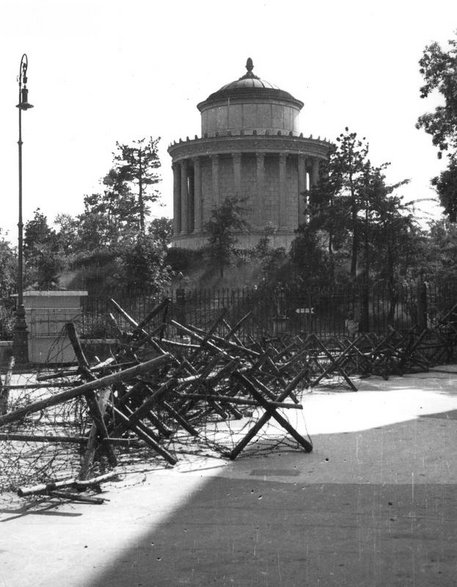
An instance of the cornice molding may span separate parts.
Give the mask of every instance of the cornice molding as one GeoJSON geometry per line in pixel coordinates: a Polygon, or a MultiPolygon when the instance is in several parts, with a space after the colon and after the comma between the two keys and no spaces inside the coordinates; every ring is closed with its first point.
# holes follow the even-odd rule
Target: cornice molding
{"type": "Polygon", "coordinates": [[[269,153],[282,153],[327,159],[331,145],[328,141],[281,133],[276,135],[230,135],[202,138],[177,142],[169,146],[168,151],[174,162],[194,157],[238,153],[254,153],[258,152],[269,153]]]}

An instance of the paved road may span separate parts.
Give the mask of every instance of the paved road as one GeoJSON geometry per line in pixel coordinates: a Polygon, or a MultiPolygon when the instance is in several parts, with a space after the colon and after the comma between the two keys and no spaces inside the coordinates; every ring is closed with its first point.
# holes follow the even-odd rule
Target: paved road
{"type": "Polygon", "coordinates": [[[310,454],[285,449],[268,455],[244,457],[230,464],[213,459],[183,461],[175,470],[160,470],[128,476],[121,487],[113,484],[108,487],[109,502],[102,506],[74,504],[26,511],[4,500],[0,516],[0,587],[87,587],[203,585],[277,586],[455,586],[457,582],[457,373],[434,373],[383,380],[374,377],[360,382],[359,392],[323,390],[304,397],[304,418],[299,414],[296,425],[312,434],[315,450],[310,454]]]}

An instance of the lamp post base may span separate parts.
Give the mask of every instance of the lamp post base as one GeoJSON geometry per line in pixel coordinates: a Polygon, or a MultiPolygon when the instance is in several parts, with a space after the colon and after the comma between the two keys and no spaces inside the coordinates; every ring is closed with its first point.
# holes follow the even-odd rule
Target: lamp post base
{"type": "Polygon", "coordinates": [[[16,315],[16,320],[14,329],[13,352],[16,365],[24,365],[28,363],[28,335],[27,326],[25,318],[25,307],[22,305],[17,308],[16,315]]]}

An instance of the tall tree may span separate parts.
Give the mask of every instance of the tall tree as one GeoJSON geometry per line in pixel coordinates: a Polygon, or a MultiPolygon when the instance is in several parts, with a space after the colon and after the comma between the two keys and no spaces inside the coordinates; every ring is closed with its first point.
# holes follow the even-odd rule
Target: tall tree
{"type": "Polygon", "coordinates": [[[5,298],[11,295],[16,286],[17,270],[17,261],[15,252],[8,241],[5,237],[1,228],[0,229],[0,298],[5,298]]]}
{"type": "MultiPolygon", "coordinates": [[[[407,180],[389,186],[383,172],[384,166],[377,168],[371,166],[367,168],[365,184],[364,219],[362,227],[364,246],[364,281],[367,288],[370,281],[382,281],[388,288],[390,299],[390,306],[388,314],[388,321],[393,321],[395,310],[398,300],[398,283],[402,280],[412,276],[417,267],[419,259],[418,254],[422,240],[422,233],[414,215],[413,202],[405,202],[403,197],[396,194],[397,190],[409,182],[407,180]]],[[[366,303],[363,308],[366,314],[362,317],[368,326],[368,307],[366,303]]]]}
{"type": "Polygon", "coordinates": [[[125,170],[119,168],[113,167],[103,179],[102,183],[104,187],[102,198],[104,208],[104,212],[110,225],[114,231],[123,231],[127,224],[133,232],[138,232],[140,209],[138,199],[132,191],[132,186],[127,182],[125,170]]]}
{"type": "Polygon", "coordinates": [[[452,39],[448,41],[448,46],[445,50],[436,42],[431,44],[426,47],[419,62],[420,70],[425,82],[420,89],[421,98],[427,98],[433,93],[439,93],[443,99],[443,103],[435,108],[434,111],[426,113],[419,117],[416,128],[422,128],[432,136],[433,143],[438,149],[439,159],[446,153],[448,160],[448,168],[437,177],[433,178],[432,183],[436,188],[440,201],[451,221],[457,221],[457,79],[457,39],[452,39]]]}
{"type": "Polygon", "coordinates": [[[422,250],[422,261],[425,272],[439,278],[456,280],[457,276],[457,225],[442,217],[442,219],[431,222],[429,232],[426,237],[425,245],[422,250]]]}
{"type": "Polygon", "coordinates": [[[34,251],[42,245],[47,244],[53,241],[55,236],[55,233],[48,223],[46,215],[41,212],[40,208],[37,208],[34,212],[33,218],[26,222],[24,234],[24,254],[29,256],[33,255],[34,251]]]}
{"type": "Polygon", "coordinates": [[[119,184],[123,184],[132,193],[136,192],[137,200],[137,207],[139,219],[139,229],[141,233],[145,233],[145,219],[149,211],[147,203],[156,201],[159,197],[159,193],[154,187],[160,180],[157,170],[161,165],[158,153],[158,145],[160,138],[154,139],[151,137],[132,141],[130,145],[117,142],[116,145],[117,150],[114,154],[115,171],[117,175],[116,180],[119,184]]]}
{"type": "Polygon", "coordinates": [[[84,197],[84,212],[78,216],[77,238],[74,247],[75,252],[73,265],[86,287],[92,292],[99,294],[119,285],[121,281],[122,267],[122,253],[133,244],[138,233],[136,222],[132,224],[128,208],[124,208],[109,192],[91,194],[84,197]]]}
{"type": "MultiPolygon", "coordinates": [[[[307,232],[316,235],[311,242],[314,250],[316,246],[325,249],[328,261],[327,266],[330,282],[333,283],[336,277],[336,270],[338,265],[342,265],[350,246],[349,239],[347,201],[338,197],[340,188],[340,175],[334,174],[330,162],[321,164],[320,182],[302,195],[308,200],[307,219],[299,228],[297,234],[299,238],[307,232]]],[[[333,164],[333,154],[336,147],[334,146],[330,154],[330,160],[333,164]]]]}
{"type": "Polygon", "coordinates": [[[348,228],[352,236],[351,253],[351,265],[350,272],[352,279],[356,278],[359,252],[360,248],[360,229],[358,219],[358,215],[362,207],[366,168],[368,164],[368,146],[364,139],[360,140],[355,132],[349,132],[348,127],[337,139],[337,148],[334,152],[331,164],[331,169],[334,176],[334,184],[338,191],[338,197],[341,201],[345,201],[349,217],[348,228]]]}
{"type": "MultiPolygon", "coordinates": [[[[113,154],[113,166],[103,178],[101,182],[104,191],[100,192],[84,196],[84,212],[77,217],[77,236],[73,243],[74,266],[84,277],[88,287],[95,291],[101,292],[116,285],[128,286],[129,280],[136,285],[142,274],[136,270],[142,263],[151,265],[150,271],[160,270],[162,261],[159,261],[158,249],[164,248],[163,241],[159,242],[155,232],[160,232],[160,239],[166,239],[167,222],[155,223],[151,233],[146,232],[145,225],[148,212],[148,203],[158,199],[158,193],[154,186],[158,183],[159,177],[156,171],[160,166],[157,149],[159,139],[139,139],[128,145],[116,143],[116,150],[113,154]],[[131,269],[127,266],[130,262],[135,266],[131,269]]],[[[73,227],[66,222],[61,227],[61,231],[66,230],[66,237],[73,227]]],[[[146,270],[144,282],[148,281],[146,270]]]]}
{"type": "Polygon", "coordinates": [[[84,197],[84,212],[78,216],[79,224],[78,230],[79,236],[79,246],[82,250],[91,251],[101,248],[116,248],[126,242],[130,242],[138,234],[136,218],[131,208],[119,199],[114,198],[112,192],[106,190],[103,194],[93,193],[84,197]]]}
{"type": "Polygon", "coordinates": [[[261,236],[257,244],[252,251],[254,257],[257,258],[261,269],[261,279],[263,283],[269,283],[275,280],[279,275],[281,268],[286,264],[288,259],[286,249],[283,247],[273,247],[271,242],[277,230],[274,226],[269,223],[264,228],[261,236]]]}
{"type": "Polygon", "coordinates": [[[211,259],[219,269],[220,277],[224,277],[224,269],[231,264],[236,248],[239,233],[245,231],[249,228],[249,223],[245,220],[246,210],[241,199],[236,197],[226,197],[223,201],[221,205],[213,210],[209,219],[204,228],[208,233],[208,252],[211,259]]]}
{"type": "Polygon", "coordinates": [[[26,223],[24,233],[24,250],[25,272],[25,283],[44,290],[57,289],[59,276],[64,266],[64,261],[60,252],[58,240],[55,230],[49,226],[47,218],[39,209],[35,210],[33,218],[26,223]]]}
{"type": "Polygon", "coordinates": [[[292,263],[293,273],[298,279],[300,283],[306,284],[307,287],[316,286],[322,287],[332,284],[331,274],[329,270],[329,261],[328,252],[322,241],[320,232],[316,232],[307,225],[303,223],[297,231],[297,236],[292,243],[290,252],[290,256],[292,263]]]}
{"type": "Polygon", "coordinates": [[[325,230],[328,236],[328,248],[332,266],[335,249],[341,249],[344,245],[348,249],[350,265],[350,275],[353,280],[357,278],[359,259],[362,243],[362,227],[360,215],[364,208],[367,171],[370,165],[368,157],[368,145],[364,139],[359,139],[356,132],[352,132],[346,127],[345,132],[340,134],[331,153],[326,171],[322,176],[321,184],[312,189],[309,195],[310,207],[310,222],[312,230],[325,230]]]}
{"type": "Polygon", "coordinates": [[[374,167],[369,158],[368,144],[346,129],[337,140],[319,184],[311,189],[307,195],[309,202],[308,221],[303,224],[298,232],[298,241],[294,245],[293,253],[296,257],[299,252],[309,250],[309,254],[321,263],[325,260],[330,282],[345,280],[347,274],[353,282],[358,276],[363,276],[365,281],[381,273],[391,282],[396,278],[403,251],[399,245],[401,234],[405,245],[405,240],[412,230],[413,220],[409,207],[396,192],[407,180],[391,185],[387,184],[384,172],[388,164],[374,167]],[[327,253],[322,259],[317,252],[320,247],[327,253]],[[386,255],[379,255],[379,250],[384,250],[386,255]]]}
{"type": "Polygon", "coordinates": [[[409,229],[417,226],[412,210],[413,202],[405,203],[403,197],[396,195],[397,190],[407,184],[410,180],[404,180],[395,184],[387,184],[384,172],[386,164],[380,167],[374,167],[370,164],[366,167],[361,217],[361,231],[364,243],[364,269],[366,276],[372,271],[372,267],[377,267],[387,280],[392,281],[397,277],[396,271],[403,259],[400,241],[405,247],[409,229]],[[385,251],[385,255],[380,255],[380,251],[385,251]]]}
{"type": "Polygon", "coordinates": [[[446,213],[453,224],[457,221],[457,156],[455,154],[449,156],[448,168],[442,171],[439,176],[435,177],[430,181],[435,188],[439,196],[440,202],[444,209],[445,215],[446,213]]]}
{"type": "Polygon", "coordinates": [[[56,233],[59,247],[67,259],[71,257],[76,251],[78,240],[78,233],[79,223],[78,219],[68,214],[63,213],[57,215],[54,221],[54,225],[56,226],[56,233]]]}

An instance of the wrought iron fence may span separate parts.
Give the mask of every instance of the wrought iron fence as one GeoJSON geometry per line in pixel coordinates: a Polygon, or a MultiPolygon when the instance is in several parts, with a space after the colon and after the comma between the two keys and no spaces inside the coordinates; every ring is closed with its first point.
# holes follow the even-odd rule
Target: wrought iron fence
{"type": "MultiPolygon", "coordinates": [[[[225,310],[228,321],[233,324],[250,312],[249,318],[243,324],[243,335],[256,338],[283,333],[314,333],[322,337],[342,335],[347,332],[349,319],[355,321],[361,330],[377,333],[387,332],[389,325],[403,332],[415,326],[424,327],[435,320],[457,302],[457,282],[442,282],[422,283],[404,283],[393,287],[385,284],[361,285],[323,289],[301,288],[284,285],[273,288],[246,288],[187,290],[181,289],[171,290],[162,295],[170,299],[169,317],[198,327],[207,328],[225,310]]],[[[116,335],[109,317],[110,310],[107,298],[89,298],[83,301],[83,336],[89,338],[110,338],[116,335]]],[[[141,320],[160,299],[144,292],[130,292],[129,296],[114,298],[135,320],[141,320]]],[[[128,325],[123,323],[121,318],[121,326],[128,330],[128,325]]]]}
{"type": "MultiPolygon", "coordinates": [[[[457,281],[446,280],[415,283],[405,283],[391,287],[383,283],[319,289],[284,285],[273,288],[264,287],[192,290],[176,289],[165,292],[160,298],[145,291],[131,291],[118,297],[114,291],[112,297],[136,320],[144,318],[153,306],[166,296],[170,299],[169,317],[181,322],[205,328],[211,324],[225,309],[229,323],[235,323],[248,313],[250,314],[243,327],[243,335],[257,338],[282,332],[295,333],[314,333],[322,337],[340,335],[347,332],[348,319],[354,319],[362,330],[378,333],[386,332],[389,325],[403,331],[415,326],[424,326],[432,324],[457,302],[457,281]]],[[[83,299],[81,327],[83,337],[101,339],[114,338],[118,335],[109,315],[112,311],[106,297],[88,297],[83,299]]],[[[14,307],[7,303],[0,305],[0,340],[11,340],[14,326],[14,307]]],[[[120,319],[121,327],[129,331],[129,326],[120,319]]]]}

